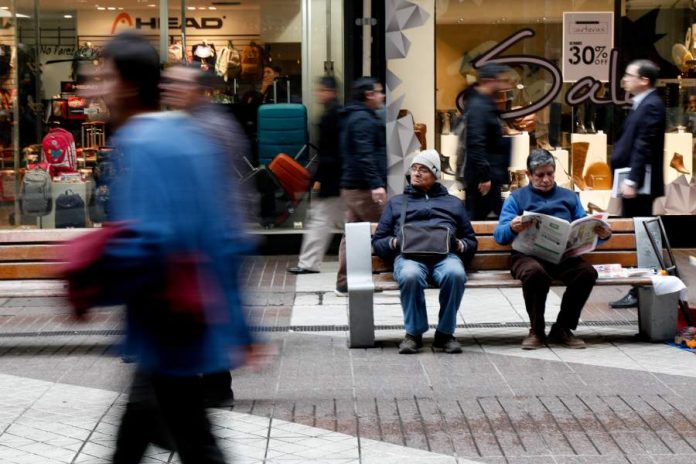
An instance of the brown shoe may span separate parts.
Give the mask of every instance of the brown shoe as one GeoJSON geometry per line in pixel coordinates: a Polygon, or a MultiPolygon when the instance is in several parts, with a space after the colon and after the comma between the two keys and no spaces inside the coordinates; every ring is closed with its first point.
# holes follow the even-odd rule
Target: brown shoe
{"type": "Polygon", "coordinates": [[[533,329],[529,329],[529,333],[523,340],[521,346],[522,350],[533,350],[544,347],[544,343],[542,339],[537,335],[533,329]]]}
{"type": "Polygon", "coordinates": [[[689,174],[689,172],[685,167],[683,161],[683,155],[680,154],[675,152],[671,161],[670,162],[670,167],[671,167],[676,170],[680,173],[685,174],[689,174]]]}
{"type": "Polygon", "coordinates": [[[580,338],[574,335],[570,329],[562,328],[558,327],[554,325],[551,330],[549,334],[548,338],[550,342],[560,344],[568,348],[575,349],[582,349],[586,348],[585,342],[580,338]]]}

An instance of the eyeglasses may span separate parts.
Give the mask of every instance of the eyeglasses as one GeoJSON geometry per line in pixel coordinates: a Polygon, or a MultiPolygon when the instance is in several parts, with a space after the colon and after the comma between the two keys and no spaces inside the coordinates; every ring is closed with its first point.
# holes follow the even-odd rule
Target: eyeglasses
{"type": "Polygon", "coordinates": [[[417,172],[421,174],[424,174],[431,173],[431,170],[426,167],[420,166],[414,166],[416,165],[410,167],[411,172],[417,172]]]}
{"type": "Polygon", "coordinates": [[[640,79],[646,78],[645,77],[634,74],[627,72],[625,72],[624,75],[624,77],[629,76],[627,77],[632,77],[640,79]]]}

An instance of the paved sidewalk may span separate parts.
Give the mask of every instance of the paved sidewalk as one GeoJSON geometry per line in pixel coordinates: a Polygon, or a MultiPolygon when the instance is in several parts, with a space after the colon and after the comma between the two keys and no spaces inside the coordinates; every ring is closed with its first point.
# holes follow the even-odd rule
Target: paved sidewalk
{"type": "MultiPolygon", "coordinates": [[[[404,463],[634,463],[693,462],[696,458],[696,355],[661,344],[635,341],[636,315],[635,310],[609,310],[605,302],[620,296],[625,288],[596,288],[583,314],[583,323],[577,332],[589,342],[588,350],[569,350],[554,346],[531,352],[519,350],[526,317],[519,289],[467,290],[459,316],[457,334],[465,347],[462,355],[435,353],[428,346],[417,356],[398,356],[396,348],[402,333],[398,293],[386,292],[377,297],[378,348],[365,350],[346,349],[346,300],[333,295],[336,262],[326,262],[322,274],[294,277],[284,270],[295,261],[290,257],[260,257],[248,260],[249,311],[269,341],[279,344],[279,357],[261,374],[241,370],[234,373],[235,405],[233,410],[212,410],[216,435],[226,451],[240,463],[404,463]]],[[[91,323],[77,327],[61,314],[65,304],[58,298],[0,298],[0,463],[108,462],[132,366],[121,362],[116,350],[122,328],[120,307],[96,310],[91,323]]],[[[178,462],[170,452],[151,448],[146,462],[178,462]]],[[[557,312],[562,289],[555,289],[548,302],[549,313],[557,312]]],[[[427,300],[434,317],[437,311],[437,293],[429,290],[427,300]]]]}

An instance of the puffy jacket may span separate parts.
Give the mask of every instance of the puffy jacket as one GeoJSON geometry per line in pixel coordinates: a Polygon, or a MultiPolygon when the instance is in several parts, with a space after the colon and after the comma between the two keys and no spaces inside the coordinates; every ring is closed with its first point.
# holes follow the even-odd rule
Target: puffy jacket
{"type": "Polygon", "coordinates": [[[499,113],[493,99],[474,90],[470,92],[466,105],[466,149],[467,155],[464,176],[467,185],[474,187],[483,182],[491,181],[496,184],[508,183],[508,167],[510,163],[510,147],[509,140],[503,138],[499,113]]]}
{"type": "MultiPolygon", "coordinates": [[[[392,238],[398,237],[401,226],[401,217],[404,199],[408,198],[405,222],[410,224],[417,223],[429,226],[445,225],[451,230],[451,236],[462,241],[466,249],[459,255],[466,264],[474,256],[478,244],[473,230],[465,209],[461,201],[454,196],[449,194],[446,188],[437,182],[427,193],[408,185],[404,190],[403,194],[390,198],[383,212],[372,242],[376,254],[385,260],[392,261],[400,252],[391,248],[390,243],[392,238]]],[[[451,244],[450,249],[456,249],[451,244]]]]}
{"type": "Polygon", "coordinates": [[[342,161],[339,149],[339,126],[341,107],[336,99],[327,103],[325,110],[319,123],[319,141],[318,145],[319,151],[319,156],[318,169],[315,176],[315,180],[319,181],[321,185],[319,196],[324,197],[340,196],[341,167],[342,161]]]}
{"type": "Polygon", "coordinates": [[[376,112],[362,103],[354,103],[345,108],[341,124],[341,150],[343,171],[340,186],[347,189],[374,189],[387,186],[387,180],[386,133],[385,124],[376,112]]]}

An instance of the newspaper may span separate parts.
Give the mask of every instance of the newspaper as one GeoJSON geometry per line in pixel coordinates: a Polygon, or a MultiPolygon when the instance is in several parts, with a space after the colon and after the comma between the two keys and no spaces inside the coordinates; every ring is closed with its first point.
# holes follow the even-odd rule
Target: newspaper
{"type": "Polygon", "coordinates": [[[537,257],[556,264],[567,258],[581,255],[592,251],[596,248],[598,237],[594,230],[599,225],[610,226],[606,221],[608,213],[599,213],[583,217],[570,223],[563,219],[539,213],[525,211],[522,216],[522,222],[533,222],[532,226],[519,233],[512,243],[512,248],[519,252],[537,257]]]}

